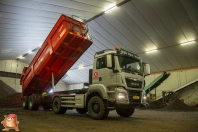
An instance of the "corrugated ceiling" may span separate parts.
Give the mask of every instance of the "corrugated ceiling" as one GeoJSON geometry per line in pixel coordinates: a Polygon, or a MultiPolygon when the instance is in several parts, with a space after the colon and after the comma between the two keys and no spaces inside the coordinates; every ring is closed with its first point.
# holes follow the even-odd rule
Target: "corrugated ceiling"
{"type": "MultiPolygon", "coordinates": [[[[69,16],[75,15],[89,20],[88,25],[93,40],[93,44],[75,64],[68,72],[65,76],[64,81],[69,84],[73,83],[86,82],[88,81],[88,69],[92,68],[93,58],[95,52],[106,49],[113,49],[116,44],[120,47],[129,49],[141,56],[143,60],[151,65],[151,72],[158,72],[185,68],[198,67],[198,44],[197,40],[198,36],[198,0],[132,0],[127,1],[119,0],[63,0],[31,0],[33,1],[19,0],[14,1],[8,0],[0,0],[0,59],[14,59],[38,47],[43,42],[53,26],[61,14],[65,14],[69,16]],[[105,9],[122,2],[126,2],[110,12],[106,13],[103,13],[105,9]],[[196,41],[190,45],[181,46],[180,43],[196,41]],[[156,49],[158,51],[151,53],[146,53],[146,51],[156,49]],[[84,69],[77,69],[81,65],[85,65],[84,69]]],[[[35,54],[35,53],[26,56],[22,61],[28,64],[30,63],[35,54]]]]}

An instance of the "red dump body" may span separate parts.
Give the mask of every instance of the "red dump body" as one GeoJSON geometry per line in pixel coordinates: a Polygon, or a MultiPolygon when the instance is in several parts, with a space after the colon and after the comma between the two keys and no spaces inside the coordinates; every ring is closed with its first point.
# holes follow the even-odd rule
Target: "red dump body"
{"type": "Polygon", "coordinates": [[[22,89],[23,95],[28,94],[39,93],[50,90],[52,87],[52,71],[54,75],[54,84],[56,84],[71,67],[87,49],[92,43],[92,42],[87,36],[89,35],[86,35],[88,30],[86,24],[64,15],[61,15],[57,22],[51,31],[41,47],[30,64],[29,67],[24,67],[20,82],[21,86],[22,84],[22,89]]]}

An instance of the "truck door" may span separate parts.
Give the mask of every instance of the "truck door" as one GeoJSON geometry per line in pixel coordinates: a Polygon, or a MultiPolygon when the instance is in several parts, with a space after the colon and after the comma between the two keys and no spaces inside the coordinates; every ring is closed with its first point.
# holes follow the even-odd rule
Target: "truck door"
{"type": "Polygon", "coordinates": [[[116,81],[116,75],[117,74],[113,73],[113,70],[108,68],[107,67],[107,58],[106,56],[102,56],[102,57],[96,59],[95,63],[94,61],[96,67],[95,68],[93,71],[93,83],[96,84],[103,84],[107,87],[109,87],[114,85],[115,87],[116,81]]]}

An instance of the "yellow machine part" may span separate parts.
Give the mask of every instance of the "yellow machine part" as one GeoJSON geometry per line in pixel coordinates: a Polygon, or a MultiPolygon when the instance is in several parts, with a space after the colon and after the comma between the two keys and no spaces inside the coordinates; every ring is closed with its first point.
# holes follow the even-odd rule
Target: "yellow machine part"
{"type": "Polygon", "coordinates": [[[43,92],[42,94],[42,98],[44,98],[44,96],[48,96],[47,92],[43,92]]]}

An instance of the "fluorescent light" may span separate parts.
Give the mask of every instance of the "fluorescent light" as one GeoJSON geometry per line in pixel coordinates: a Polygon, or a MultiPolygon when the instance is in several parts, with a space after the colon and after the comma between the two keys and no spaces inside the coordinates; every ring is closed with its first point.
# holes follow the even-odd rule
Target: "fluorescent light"
{"type": "Polygon", "coordinates": [[[78,65],[78,69],[83,69],[84,67],[84,65],[80,65],[79,67],[78,65]]]}
{"type": "Polygon", "coordinates": [[[150,53],[158,51],[155,49],[154,50],[146,51],[146,53],[150,53]]]}
{"type": "Polygon", "coordinates": [[[106,10],[105,13],[107,13],[115,9],[116,8],[118,7],[116,6],[115,6],[111,8],[106,10]]]}
{"type": "Polygon", "coordinates": [[[190,41],[188,42],[183,43],[180,45],[185,45],[193,43],[195,43],[195,41],[190,41]]]}
{"type": "Polygon", "coordinates": [[[115,7],[117,5],[114,3],[110,4],[109,4],[105,6],[103,11],[106,11],[110,9],[111,8],[115,7]]]}
{"type": "Polygon", "coordinates": [[[31,51],[26,52],[29,54],[30,54],[34,53],[31,51]]]}
{"type": "Polygon", "coordinates": [[[20,59],[21,59],[25,58],[22,56],[17,57],[20,59]]]}
{"type": "Polygon", "coordinates": [[[13,50],[11,49],[3,49],[2,48],[1,53],[9,53],[13,50]]]}

